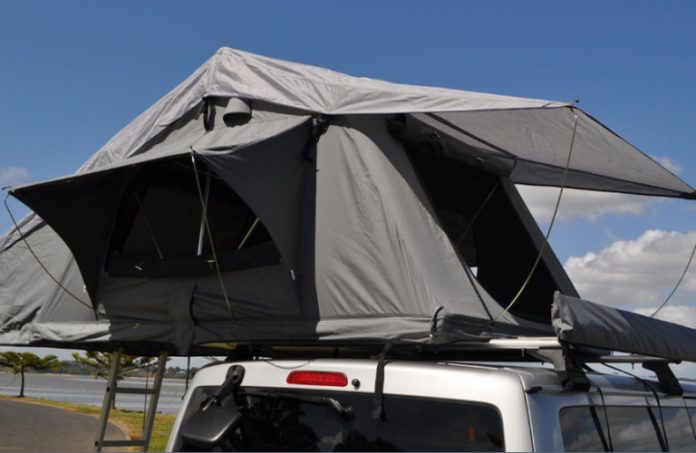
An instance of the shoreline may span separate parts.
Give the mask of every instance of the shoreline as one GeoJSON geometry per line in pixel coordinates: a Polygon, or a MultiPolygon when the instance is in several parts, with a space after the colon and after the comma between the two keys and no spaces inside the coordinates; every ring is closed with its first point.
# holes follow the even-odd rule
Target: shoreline
{"type": "MultiPolygon", "coordinates": [[[[70,377],[94,377],[92,373],[86,374],[62,373],[50,372],[44,372],[26,371],[24,375],[32,375],[70,377]]],[[[182,384],[185,383],[185,378],[173,377],[166,377],[162,380],[168,381],[172,383],[178,383],[180,380],[182,384]]],[[[141,380],[145,381],[147,378],[143,376],[128,376],[124,379],[129,380],[141,380]]],[[[16,375],[12,371],[0,370],[0,375],[16,375]]],[[[151,373],[150,380],[153,380],[152,373],[151,373]]],[[[102,379],[100,378],[95,378],[95,380],[102,379]]]]}
{"type": "MultiPolygon", "coordinates": [[[[103,402],[107,381],[100,378],[96,379],[92,376],[56,373],[26,373],[25,380],[25,396],[60,402],[83,404],[100,407],[103,402]]],[[[185,388],[185,381],[165,379],[162,384],[162,389],[159,400],[158,410],[165,413],[176,414],[180,409],[185,388]]],[[[20,374],[6,373],[0,372],[0,395],[17,396],[20,391],[21,383],[20,374]]],[[[117,399],[117,407],[133,411],[143,410],[145,396],[138,394],[118,394],[117,399]]],[[[121,386],[141,389],[147,387],[152,388],[155,380],[137,379],[128,378],[118,382],[121,386]]]]}

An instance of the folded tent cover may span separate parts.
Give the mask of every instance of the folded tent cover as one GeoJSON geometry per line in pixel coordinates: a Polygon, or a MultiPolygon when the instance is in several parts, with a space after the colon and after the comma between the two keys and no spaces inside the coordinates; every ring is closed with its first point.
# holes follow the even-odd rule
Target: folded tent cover
{"type": "Polygon", "coordinates": [[[543,237],[513,184],[560,185],[576,188],[675,197],[693,197],[693,189],[584,112],[570,104],[390,83],[367,79],[223,48],[188,78],[116,135],[72,176],[12,189],[11,193],[34,211],[0,239],[0,344],[111,349],[119,347],[136,352],[167,351],[174,354],[196,354],[211,342],[290,343],[359,343],[388,340],[438,345],[499,335],[551,335],[550,307],[556,291],[571,297],[579,296],[552,251],[544,247],[541,263],[516,303],[508,313],[503,308],[516,296],[542,247],[543,237]],[[570,164],[565,167],[574,128],[576,132],[570,164]]]}

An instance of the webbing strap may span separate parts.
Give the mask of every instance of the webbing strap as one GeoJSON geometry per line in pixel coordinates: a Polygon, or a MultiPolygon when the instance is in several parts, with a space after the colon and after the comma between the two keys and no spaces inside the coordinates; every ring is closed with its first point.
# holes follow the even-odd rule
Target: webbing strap
{"type": "Polygon", "coordinates": [[[372,417],[377,420],[384,421],[385,419],[384,404],[384,374],[386,363],[386,355],[392,346],[392,342],[387,342],[378,357],[378,360],[375,381],[374,403],[372,417]]]}

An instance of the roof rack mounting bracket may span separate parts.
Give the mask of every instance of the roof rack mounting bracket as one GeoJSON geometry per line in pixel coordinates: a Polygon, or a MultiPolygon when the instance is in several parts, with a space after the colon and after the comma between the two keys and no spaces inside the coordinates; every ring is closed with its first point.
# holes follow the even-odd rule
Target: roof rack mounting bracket
{"type": "Polygon", "coordinates": [[[665,393],[672,396],[679,396],[683,395],[684,391],[675,375],[669,366],[669,363],[665,361],[651,361],[642,363],[643,368],[654,372],[658,379],[659,388],[665,393]]]}
{"type": "Polygon", "coordinates": [[[561,349],[548,349],[526,350],[527,353],[543,361],[551,363],[558,374],[565,391],[589,391],[591,384],[582,367],[584,362],[577,357],[573,352],[569,344],[565,343],[561,343],[561,349]]]}
{"type": "Polygon", "coordinates": [[[591,384],[582,367],[583,362],[574,355],[569,345],[563,342],[561,344],[563,353],[564,363],[564,370],[558,370],[563,388],[568,391],[578,391],[585,392],[589,391],[591,384]]]}

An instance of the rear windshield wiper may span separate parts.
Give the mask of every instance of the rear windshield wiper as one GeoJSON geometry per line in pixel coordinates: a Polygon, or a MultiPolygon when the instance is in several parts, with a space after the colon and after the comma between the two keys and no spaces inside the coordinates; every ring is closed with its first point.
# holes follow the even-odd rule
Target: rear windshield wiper
{"type": "Polygon", "coordinates": [[[324,406],[330,408],[340,416],[347,418],[351,418],[353,414],[353,408],[345,405],[334,398],[321,396],[307,395],[288,392],[283,392],[272,390],[249,390],[241,388],[239,391],[239,396],[252,396],[275,399],[286,399],[300,401],[306,403],[324,406]]]}

